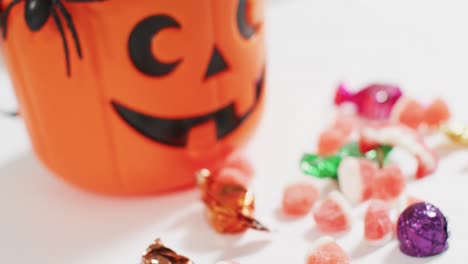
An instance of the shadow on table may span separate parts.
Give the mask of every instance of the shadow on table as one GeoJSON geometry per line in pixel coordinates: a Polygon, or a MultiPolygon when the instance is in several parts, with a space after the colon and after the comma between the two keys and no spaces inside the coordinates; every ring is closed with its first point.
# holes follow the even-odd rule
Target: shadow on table
{"type": "Polygon", "coordinates": [[[178,230],[183,232],[183,236],[182,243],[183,247],[194,254],[194,256],[205,254],[211,254],[215,252],[219,255],[215,258],[219,261],[224,260],[229,260],[248,256],[257,253],[267,246],[271,243],[269,233],[264,233],[253,230],[246,231],[248,232],[258,232],[256,238],[247,241],[242,238],[248,233],[236,234],[225,234],[221,235],[215,231],[209,224],[206,218],[205,214],[203,214],[204,208],[196,208],[193,210],[187,210],[185,215],[181,216],[179,221],[173,222],[169,229],[174,229],[179,226],[178,230]]]}
{"type": "MultiPolygon", "coordinates": [[[[0,166],[0,248],[2,263],[43,263],[52,264],[75,263],[90,263],[83,260],[122,243],[134,234],[141,233],[147,230],[149,226],[156,226],[169,217],[173,216],[174,208],[182,210],[190,205],[190,201],[195,200],[196,192],[192,191],[152,198],[124,199],[120,198],[99,196],[79,191],[57,180],[46,171],[35,159],[32,154],[28,153],[0,166]]],[[[139,259],[139,255],[148,244],[142,244],[143,248],[135,249],[135,264],[139,259]]]]}
{"type": "Polygon", "coordinates": [[[438,256],[431,257],[427,258],[420,258],[410,257],[403,254],[399,249],[397,244],[395,244],[394,247],[389,253],[383,261],[382,263],[385,264],[393,264],[397,263],[412,264],[424,264],[433,262],[438,260],[438,256]]]}

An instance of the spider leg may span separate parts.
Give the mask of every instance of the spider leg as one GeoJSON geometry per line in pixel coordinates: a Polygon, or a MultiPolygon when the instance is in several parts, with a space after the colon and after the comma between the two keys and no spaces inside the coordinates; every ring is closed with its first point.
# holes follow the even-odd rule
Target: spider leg
{"type": "Polygon", "coordinates": [[[67,75],[70,76],[70,65],[69,50],[67,41],[63,26],[61,22],[57,12],[54,7],[55,6],[51,6],[51,14],[58,29],[62,39],[65,55],[66,65],[67,75]]]}
{"type": "Polygon", "coordinates": [[[58,10],[63,16],[64,17],[68,27],[72,34],[73,38],[76,48],[78,56],[81,60],[82,56],[82,53],[81,46],[78,34],[71,15],[70,14],[63,4],[62,4],[60,0],[53,0],[53,4],[55,4],[58,9],[58,10]]]}
{"type": "Polygon", "coordinates": [[[3,29],[2,35],[4,40],[7,36],[7,29],[8,17],[11,10],[15,5],[21,2],[21,0],[13,0],[5,9],[1,14],[0,17],[0,24],[3,29]]]}

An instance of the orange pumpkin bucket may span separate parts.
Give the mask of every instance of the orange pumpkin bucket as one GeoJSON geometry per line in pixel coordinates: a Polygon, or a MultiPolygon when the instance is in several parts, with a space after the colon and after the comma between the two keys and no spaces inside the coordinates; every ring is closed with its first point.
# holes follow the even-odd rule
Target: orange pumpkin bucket
{"type": "Polygon", "coordinates": [[[21,114],[25,121],[36,154],[47,167],[68,182],[91,191],[110,194],[148,194],[174,190],[195,185],[194,172],[201,167],[214,168],[229,154],[243,145],[250,136],[258,120],[263,105],[265,62],[263,14],[261,0],[140,0],[130,3],[126,0],[57,0],[11,0],[2,2],[2,25],[3,33],[2,48],[19,103],[21,114]]]}

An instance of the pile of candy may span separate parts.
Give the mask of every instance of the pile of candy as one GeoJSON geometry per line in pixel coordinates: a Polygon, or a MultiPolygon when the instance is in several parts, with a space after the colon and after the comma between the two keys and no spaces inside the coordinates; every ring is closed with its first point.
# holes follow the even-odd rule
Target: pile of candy
{"type": "MultiPolygon", "coordinates": [[[[426,106],[413,99],[404,96],[399,87],[391,85],[373,84],[356,93],[351,93],[343,84],[338,87],[335,98],[335,104],[339,106],[346,103],[353,103],[355,110],[354,114],[338,112],[336,119],[321,134],[317,144],[317,152],[304,154],[300,164],[303,173],[321,179],[327,178],[337,182],[339,187],[327,194],[320,190],[314,181],[309,178],[288,185],[284,190],[282,200],[282,209],[285,214],[296,216],[305,216],[311,212],[317,228],[324,234],[333,234],[347,232],[353,227],[353,207],[359,205],[367,206],[363,221],[364,230],[363,237],[370,245],[382,245],[394,238],[396,234],[402,252],[408,256],[425,257],[440,254],[448,248],[448,231],[446,218],[437,207],[406,194],[406,185],[409,177],[403,173],[399,166],[388,159],[390,153],[396,148],[402,149],[414,157],[418,167],[410,177],[416,180],[429,176],[437,169],[439,159],[437,153],[426,144],[425,135],[442,130],[452,141],[463,144],[468,144],[468,127],[453,127],[446,125],[450,118],[450,112],[444,100],[438,99],[426,106]],[[391,214],[396,211],[399,215],[398,219],[393,219],[391,214]]],[[[220,169],[210,171],[203,169],[196,173],[202,200],[206,207],[208,222],[219,233],[241,233],[250,228],[261,231],[270,230],[254,218],[254,197],[248,186],[253,176],[253,170],[250,164],[238,155],[227,160],[220,169]]],[[[351,261],[345,250],[331,237],[325,235],[314,242],[306,257],[306,264],[347,264],[351,261]]],[[[157,240],[147,250],[142,259],[142,264],[158,263],[189,264],[194,263],[187,258],[176,253],[157,240]]],[[[220,262],[217,264],[239,264],[236,262],[220,262]]]]}
{"type": "MultiPolygon", "coordinates": [[[[417,168],[412,176],[415,180],[430,176],[437,168],[439,160],[437,153],[426,144],[424,136],[437,131],[450,120],[450,113],[446,103],[440,99],[435,100],[426,107],[415,100],[404,96],[400,88],[392,85],[372,84],[353,94],[343,85],[338,86],[334,102],[338,106],[347,103],[354,105],[354,114],[339,112],[333,123],[322,132],[318,141],[316,154],[305,153],[300,164],[303,173],[320,179],[329,178],[337,181],[339,189],[328,193],[323,200],[319,203],[320,191],[312,181],[303,181],[287,186],[283,194],[282,208],[286,214],[301,216],[307,215],[311,210],[317,227],[322,233],[329,234],[345,232],[351,229],[353,225],[352,211],[354,206],[367,202],[367,209],[364,218],[364,239],[372,245],[380,245],[392,239],[396,230],[401,251],[410,256],[424,257],[438,254],[447,249],[448,232],[446,219],[439,209],[434,206],[407,195],[405,191],[408,177],[404,175],[398,164],[392,164],[387,158],[394,148],[399,148],[412,155],[417,163],[417,168]],[[395,221],[391,216],[392,209],[400,214],[395,230],[395,221]]],[[[307,264],[330,263],[349,263],[349,256],[329,237],[317,241],[307,258],[307,264]]],[[[447,128],[444,132],[449,135],[447,128]]]]}

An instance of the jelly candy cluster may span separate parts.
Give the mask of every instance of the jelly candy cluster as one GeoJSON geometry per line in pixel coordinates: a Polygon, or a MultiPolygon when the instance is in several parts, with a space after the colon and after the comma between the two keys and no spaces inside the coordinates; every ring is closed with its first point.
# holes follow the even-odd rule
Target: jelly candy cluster
{"type": "MultiPolygon", "coordinates": [[[[323,233],[329,234],[346,232],[352,228],[354,220],[352,215],[353,207],[364,203],[367,208],[363,219],[364,231],[363,237],[370,245],[381,245],[394,238],[396,232],[402,252],[410,256],[423,257],[438,254],[447,249],[448,232],[446,219],[437,207],[406,194],[407,175],[404,175],[398,164],[391,163],[387,156],[396,148],[403,150],[412,155],[417,163],[417,168],[413,175],[413,179],[421,179],[434,173],[439,163],[438,154],[425,143],[425,135],[429,132],[436,132],[450,120],[450,112],[446,103],[441,99],[436,99],[427,105],[405,96],[399,87],[393,85],[373,84],[355,93],[349,91],[345,85],[340,85],[337,90],[334,102],[337,106],[347,103],[354,104],[355,114],[338,112],[337,117],[319,136],[316,153],[304,153],[300,163],[300,168],[304,174],[320,179],[328,178],[338,182],[338,189],[326,194],[323,200],[319,201],[322,192],[313,181],[305,180],[286,186],[283,195],[283,211],[289,215],[303,216],[311,212],[317,228],[323,233]],[[391,217],[394,210],[401,215],[397,221],[391,217]],[[427,228],[415,228],[422,222],[427,228]]],[[[332,263],[349,263],[349,256],[330,238],[318,240],[308,256],[307,263],[328,263],[318,261],[318,256],[326,255],[337,260],[332,263]]]]}

